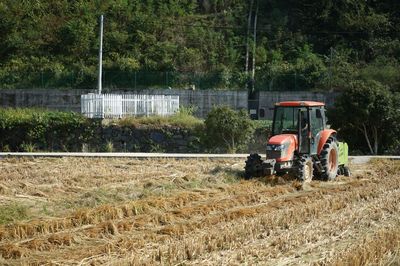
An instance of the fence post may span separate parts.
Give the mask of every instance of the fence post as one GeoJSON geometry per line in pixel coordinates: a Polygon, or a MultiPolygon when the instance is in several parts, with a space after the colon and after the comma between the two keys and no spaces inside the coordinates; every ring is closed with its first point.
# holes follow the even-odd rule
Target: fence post
{"type": "Polygon", "coordinates": [[[105,110],[104,101],[104,95],[102,95],[100,94],[102,106],[101,107],[101,118],[104,118],[104,110],[105,112],[104,108],[105,110]]]}
{"type": "Polygon", "coordinates": [[[118,109],[119,113],[119,118],[122,118],[123,101],[123,95],[120,95],[119,100],[119,105],[118,109]]]}
{"type": "Polygon", "coordinates": [[[136,116],[137,112],[137,103],[136,96],[133,97],[134,101],[134,113],[136,116]]]}
{"type": "Polygon", "coordinates": [[[151,99],[151,114],[154,114],[154,96],[152,96],[151,99]]]}

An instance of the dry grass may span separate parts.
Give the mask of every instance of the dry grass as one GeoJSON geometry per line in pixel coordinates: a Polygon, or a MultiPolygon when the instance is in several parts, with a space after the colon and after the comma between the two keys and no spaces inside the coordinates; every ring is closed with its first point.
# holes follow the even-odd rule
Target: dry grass
{"type": "MultiPolygon", "coordinates": [[[[340,259],[333,260],[330,264],[335,265],[369,265],[378,264],[385,255],[392,254],[398,251],[400,244],[400,225],[396,226],[392,226],[387,228],[383,228],[371,234],[366,235],[360,242],[353,245],[340,254],[340,259]]],[[[394,263],[396,259],[394,256],[394,261],[391,262],[394,263]]]]}
{"type": "MultiPolygon", "coordinates": [[[[49,216],[59,216],[78,208],[86,207],[90,208],[105,204],[130,201],[154,195],[167,195],[178,189],[208,187],[223,184],[228,175],[224,172],[217,174],[212,173],[218,164],[207,160],[189,160],[184,163],[178,160],[167,160],[163,159],[149,160],[123,159],[70,159],[6,159],[1,161],[0,184],[0,203],[10,203],[17,202],[29,207],[29,218],[49,216]]],[[[240,161],[227,161],[221,160],[221,164],[237,171],[241,169],[240,161]]]]}
{"type": "Polygon", "coordinates": [[[314,181],[306,186],[292,179],[274,177],[242,182],[240,175],[243,165],[240,160],[174,160],[170,159],[152,160],[106,159],[47,159],[23,160],[7,159],[0,161],[0,166],[5,170],[0,173],[0,203],[4,206],[17,203],[26,206],[40,206],[29,208],[28,217],[0,226],[0,264],[22,265],[27,264],[99,265],[103,264],[122,265],[173,265],[177,264],[208,265],[235,265],[242,264],[293,265],[304,264],[327,265],[396,265],[400,243],[400,164],[396,162],[375,161],[367,168],[353,165],[352,169],[356,174],[354,178],[340,177],[334,182],[314,181]]]}

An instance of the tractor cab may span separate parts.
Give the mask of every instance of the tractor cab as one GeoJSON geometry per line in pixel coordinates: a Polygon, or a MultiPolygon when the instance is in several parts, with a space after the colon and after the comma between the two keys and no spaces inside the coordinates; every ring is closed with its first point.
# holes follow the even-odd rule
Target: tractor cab
{"type": "Polygon", "coordinates": [[[317,154],[319,141],[321,136],[321,132],[326,128],[326,121],[324,104],[319,102],[312,102],[309,101],[305,102],[283,102],[275,104],[274,113],[274,117],[272,131],[272,136],[267,147],[267,154],[268,152],[268,147],[275,144],[281,138],[273,138],[276,136],[291,134],[295,136],[295,151],[299,154],[310,154],[312,155],[317,154]]]}

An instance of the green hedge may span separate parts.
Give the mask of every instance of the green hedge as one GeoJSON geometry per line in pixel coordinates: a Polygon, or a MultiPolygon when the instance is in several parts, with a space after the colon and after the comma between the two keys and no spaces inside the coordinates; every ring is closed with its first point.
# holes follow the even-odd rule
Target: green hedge
{"type": "Polygon", "coordinates": [[[202,152],[206,150],[210,152],[224,152],[229,148],[233,151],[237,149],[242,152],[251,151],[264,151],[270,121],[250,121],[245,113],[238,117],[238,113],[226,108],[225,113],[216,111],[220,119],[206,123],[192,116],[190,111],[184,109],[174,116],[164,118],[160,117],[140,118],[127,118],[106,123],[99,120],[88,119],[77,113],[52,111],[40,109],[0,109],[0,151],[67,151],[71,152],[90,151],[107,151],[150,152],[154,151],[177,152],[202,152]],[[220,133],[232,132],[233,124],[237,125],[234,136],[234,147],[227,147],[225,140],[218,137],[220,133]],[[208,125],[215,129],[212,135],[206,127],[208,125]],[[243,128],[244,124],[248,125],[243,128]]]}
{"type": "Polygon", "coordinates": [[[0,148],[4,151],[25,151],[44,150],[51,151],[55,150],[70,151],[81,151],[83,143],[88,143],[94,139],[97,121],[90,120],[77,113],[71,112],[48,111],[39,109],[10,109],[0,109],[0,148]]]}

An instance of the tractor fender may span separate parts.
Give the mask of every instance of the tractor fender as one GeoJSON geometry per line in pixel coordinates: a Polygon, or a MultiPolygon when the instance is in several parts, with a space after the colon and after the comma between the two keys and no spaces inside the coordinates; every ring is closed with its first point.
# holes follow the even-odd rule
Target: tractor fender
{"type": "Polygon", "coordinates": [[[322,150],[325,143],[327,142],[328,138],[332,136],[332,135],[336,135],[337,132],[335,130],[331,129],[324,129],[320,134],[320,141],[319,139],[317,154],[321,154],[320,153],[322,150]]]}

